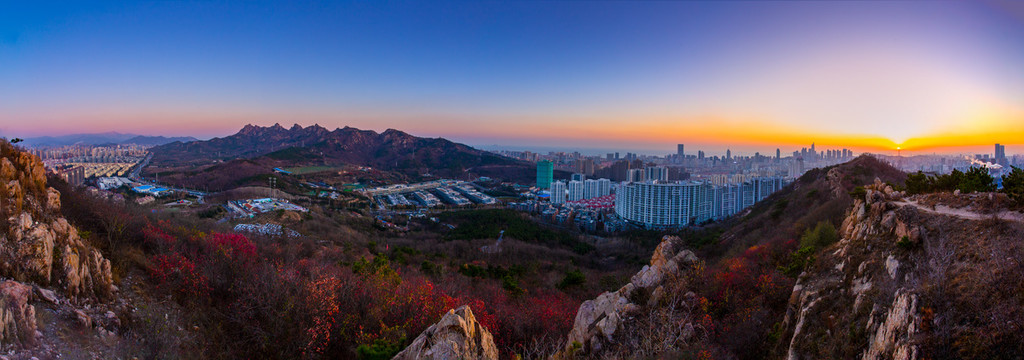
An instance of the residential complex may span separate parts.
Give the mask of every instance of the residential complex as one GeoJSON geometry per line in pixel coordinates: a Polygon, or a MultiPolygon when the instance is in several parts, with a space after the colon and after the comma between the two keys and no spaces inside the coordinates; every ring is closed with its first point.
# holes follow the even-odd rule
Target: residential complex
{"type": "Polygon", "coordinates": [[[615,199],[615,213],[625,221],[647,228],[667,228],[684,226],[728,217],[752,205],[784,187],[789,182],[781,177],[762,177],[751,179],[740,184],[714,185],[707,181],[690,181],[668,182],[653,180],[624,183],[617,188],[615,199]]]}

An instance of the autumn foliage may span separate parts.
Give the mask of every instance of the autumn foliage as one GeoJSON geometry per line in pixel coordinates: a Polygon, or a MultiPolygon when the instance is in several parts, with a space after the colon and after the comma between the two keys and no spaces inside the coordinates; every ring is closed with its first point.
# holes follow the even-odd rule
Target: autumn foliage
{"type": "Polygon", "coordinates": [[[385,345],[389,349],[400,349],[448,311],[462,305],[469,305],[480,323],[492,333],[499,348],[510,356],[534,339],[546,335],[554,340],[569,332],[579,301],[553,289],[528,289],[523,293],[510,294],[500,280],[472,278],[457,273],[431,278],[412,267],[394,268],[386,256],[378,255],[347,265],[328,262],[316,257],[296,257],[276,242],[260,244],[238,233],[203,233],[163,223],[156,223],[145,228],[143,238],[158,253],[151,256],[150,276],[158,287],[188,307],[207,310],[200,322],[219,325],[205,338],[226,357],[295,358],[356,358],[363,347],[385,345]]]}

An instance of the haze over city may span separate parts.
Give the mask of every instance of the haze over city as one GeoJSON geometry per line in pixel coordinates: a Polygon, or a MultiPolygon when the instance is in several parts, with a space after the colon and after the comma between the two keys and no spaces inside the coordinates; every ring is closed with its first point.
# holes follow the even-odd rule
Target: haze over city
{"type": "Polygon", "coordinates": [[[706,3],[700,2],[320,3],[275,6],[265,3],[142,2],[97,5],[72,3],[57,7],[28,2],[0,5],[0,134],[20,137],[114,131],[167,136],[223,137],[246,124],[319,124],[329,128],[350,126],[381,131],[392,127],[420,136],[443,137],[483,148],[592,148],[602,152],[614,149],[669,153],[677,142],[712,153],[793,150],[810,143],[873,152],[907,151],[926,153],[988,150],[992,143],[1004,143],[1012,154],[1024,149],[1024,93],[1024,8],[1017,2],[950,2],[706,3]]]}

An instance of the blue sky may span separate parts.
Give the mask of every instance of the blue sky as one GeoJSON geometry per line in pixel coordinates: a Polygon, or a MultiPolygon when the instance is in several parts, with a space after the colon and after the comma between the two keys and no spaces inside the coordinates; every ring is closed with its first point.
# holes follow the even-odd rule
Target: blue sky
{"type": "MultiPolygon", "coordinates": [[[[513,145],[672,150],[671,143],[684,142],[715,151],[726,148],[774,150],[773,141],[789,145],[817,140],[866,147],[924,143],[922,139],[941,137],[947,146],[970,146],[979,139],[948,139],[949,133],[994,131],[1019,122],[1024,111],[1024,12],[1019,4],[966,2],[463,2],[211,2],[5,3],[0,6],[0,132],[31,135],[118,130],[139,133],[207,137],[229,135],[246,123],[351,126],[380,130],[395,128],[426,136],[443,136],[476,145],[513,145]],[[746,134],[762,127],[778,129],[781,134],[746,134]],[[732,128],[741,133],[731,138],[721,127],[732,128]]],[[[1014,145],[1024,137],[1001,140],[1014,145]]]]}

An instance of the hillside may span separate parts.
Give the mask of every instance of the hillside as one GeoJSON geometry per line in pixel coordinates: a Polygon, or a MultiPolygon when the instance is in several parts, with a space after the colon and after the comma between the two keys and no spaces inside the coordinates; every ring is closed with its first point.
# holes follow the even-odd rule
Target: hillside
{"type": "Polygon", "coordinates": [[[710,232],[722,234],[715,243],[701,247],[686,237],[665,237],[646,266],[618,291],[605,293],[581,305],[565,346],[554,358],[839,359],[1017,359],[1024,355],[1024,339],[1019,325],[1024,318],[1021,257],[1024,214],[992,207],[1008,203],[1003,194],[931,194],[908,197],[884,181],[901,184],[901,173],[872,158],[861,157],[850,162],[806,174],[798,182],[710,232]]]}
{"type": "Polygon", "coordinates": [[[856,353],[867,359],[1018,359],[1024,356],[1024,335],[1021,325],[1024,320],[1024,265],[1020,260],[1024,255],[1024,224],[1020,213],[1003,211],[1004,218],[965,209],[951,209],[950,205],[972,199],[973,195],[918,195],[907,198],[882,184],[872,185],[863,199],[858,198],[841,225],[839,242],[825,250],[807,272],[800,276],[790,299],[790,307],[783,325],[785,332],[779,347],[788,359],[826,358],[856,353]]]}
{"type": "Polygon", "coordinates": [[[700,250],[700,256],[715,259],[727,255],[736,255],[752,246],[796,239],[806,230],[823,221],[830,222],[836,226],[840,224],[855,199],[850,195],[859,187],[870,184],[877,178],[886,183],[902,186],[907,175],[872,156],[862,155],[848,162],[823,168],[812,169],[804,174],[795,182],[720,225],[724,230],[718,242],[700,250]]]}
{"type": "Polygon", "coordinates": [[[295,125],[288,129],[276,124],[270,127],[247,125],[236,134],[222,138],[184,143],[173,143],[153,148],[154,157],[148,172],[173,170],[197,172],[212,164],[242,159],[269,166],[295,167],[300,166],[341,166],[350,165],[370,167],[377,170],[399,173],[414,177],[428,173],[439,176],[464,177],[466,173],[488,175],[510,174],[521,177],[532,169],[528,164],[439,138],[421,138],[391,128],[381,133],[348,127],[330,131],[318,125],[303,127],[295,125]]]}

